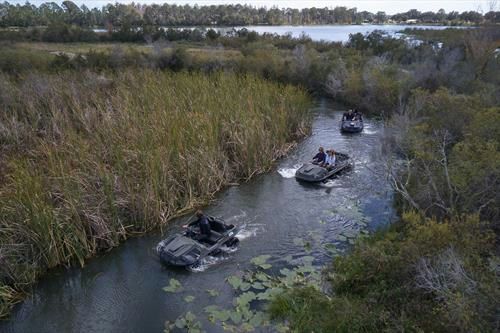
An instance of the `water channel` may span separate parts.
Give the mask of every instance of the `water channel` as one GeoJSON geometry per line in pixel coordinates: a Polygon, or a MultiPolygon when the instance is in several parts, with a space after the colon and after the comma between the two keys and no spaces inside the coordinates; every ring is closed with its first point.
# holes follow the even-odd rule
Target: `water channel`
{"type": "MultiPolygon", "coordinates": [[[[393,217],[392,192],[388,183],[377,171],[380,167],[376,157],[380,150],[380,138],[384,131],[383,122],[366,118],[364,132],[353,135],[344,135],[339,132],[339,122],[343,108],[327,100],[318,100],[313,108],[314,116],[312,134],[304,140],[285,158],[277,163],[276,169],[239,186],[230,187],[220,193],[213,204],[205,208],[208,214],[222,217],[227,221],[242,226],[240,246],[237,251],[224,257],[212,258],[196,271],[166,267],[157,260],[154,249],[159,240],[171,233],[179,231],[185,219],[177,219],[164,231],[129,240],[117,248],[89,261],[84,268],[58,268],[45,275],[34,288],[32,295],[16,307],[10,319],[0,323],[0,332],[163,332],[165,320],[173,320],[188,310],[203,318],[203,308],[211,304],[231,304],[234,294],[225,277],[251,268],[250,259],[263,254],[271,255],[270,263],[276,267],[286,266],[290,260],[306,256],[314,257],[313,265],[321,266],[331,261],[331,255],[325,246],[334,242],[339,248],[347,248],[350,243],[338,239],[344,233],[368,233],[389,223],[393,217]],[[292,176],[300,163],[311,158],[320,145],[350,154],[354,163],[353,169],[321,185],[308,185],[297,182],[292,176]],[[172,294],[162,291],[171,277],[179,280],[184,288],[182,293],[172,294]],[[207,296],[206,289],[217,289],[221,294],[215,298],[207,296]],[[194,296],[196,301],[188,303],[184,299],[188,295],[194,296]],[[303,247],[306,242],[310,244],[310,248],[303,247]]],[[[220,325],[204,326],[206,332],[222,332],[220,325]]]]}

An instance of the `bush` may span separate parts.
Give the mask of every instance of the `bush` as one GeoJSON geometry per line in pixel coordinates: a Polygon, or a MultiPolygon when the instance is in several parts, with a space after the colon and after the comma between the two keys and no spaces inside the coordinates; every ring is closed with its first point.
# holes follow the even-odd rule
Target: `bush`
{"type": "Polygon", "coordinates": [[[328,269],[332,287],[331,293],[327,294],[314,289],[293,289],[278,296],[273,300],[269,309],[273,317],[288,320],[293,331],[309,333],[312,326],[316,332],[370,332],[407,330],[448,332],[465,331],[493,331],[497,328],[499,285],[496,273],[490,266],[490,260],[499,260],[491,257],[491,251],[494,245],[493,235],[475,215],[443,223],[412,213],[406,213],[403,222],[358,243],[349,255],[336,258],[332,268],[328,269]]]}

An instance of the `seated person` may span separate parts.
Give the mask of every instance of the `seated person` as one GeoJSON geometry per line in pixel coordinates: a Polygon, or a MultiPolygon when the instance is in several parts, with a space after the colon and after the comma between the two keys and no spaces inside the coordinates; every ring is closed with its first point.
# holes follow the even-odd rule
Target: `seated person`
{"type": "Polygon", "coordinates": [[[362,120],[362,116],[361,113],[356,110],[355,109],[353,116],[353,120],[357,120],[361,121],[362,120]]]}
{"type": "MultiPolygon", "coordinates": [[[[210,224],[208,219],[201,210],[196,211],[196,215],[198,219],[194,222],[189,224],[191,226],[198,226],[200,230],[200,234],[196,235],[195,239],[200,240],[206,240],[210,238],[211,233],[211,229],[210,224]]],[[[185,225],[182,227],[186,227],[189,225],[185,225]]]]}
{"type": "Polygon", "coordinates": [[[325,152],[324,151],[323,147],[319,147],[319,151],[313,158],[312,163],[314,164],[318,164],[320,165],[324,163],[326,156],[325,152]]]}
{"type": "Polygon", "coordinates": [[[327,156],[325,160],[325,162],[323,166],[329,170],[333,168],[335,166],[336,162],[336,157],[335,152],[333,149],[327,151],[327,156]]]}
{"type": "Polygon", "coordinates": [[[345,121],[345,120],[349,120],[349,121],[354,119],[354,116],[353,111],[351,108],[348,112],[344,112],[342,120],[345,121]]]}

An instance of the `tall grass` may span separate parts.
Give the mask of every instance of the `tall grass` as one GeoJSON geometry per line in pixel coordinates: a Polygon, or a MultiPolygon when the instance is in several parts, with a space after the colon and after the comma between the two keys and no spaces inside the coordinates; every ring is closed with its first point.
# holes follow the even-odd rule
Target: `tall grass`
{"type": "Polygon", "coordinates": [[[100,75],[71,73],[52,75],[32,74],[21,79],[0,78],[0,154],[0,315],[7,315],[10,304],[17,299],[12,292],[24,290],[46,269],[61,264],[84,263],[85,259],[104,249],[115,246],[132,234],[144,232],[164,224],[179,213],[201,204],[228,183],[268,170],[274,161],[285,152],[293,140],[305,134],[309,128],[308,99],[304,92],[295,87],[273,84],[251,76],[240,76],[219,73],[209,76],[185,73],[174,74],[151,71],[129,71],[121,74],[100,75]]]}

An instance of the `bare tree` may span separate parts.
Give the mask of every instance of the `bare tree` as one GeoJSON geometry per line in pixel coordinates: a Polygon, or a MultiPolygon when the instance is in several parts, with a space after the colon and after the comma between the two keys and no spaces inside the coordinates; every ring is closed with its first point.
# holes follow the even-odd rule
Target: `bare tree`
{"type": "Polygon", "coordinates": [[[344,89],[344,83],[347,78],[348,74],[345,63],[342,58],[339,58],[333,70],[329,73],[325,82],[325,89],[327,93],[334,97],[336,97],[343,93],[344,89]]]}

